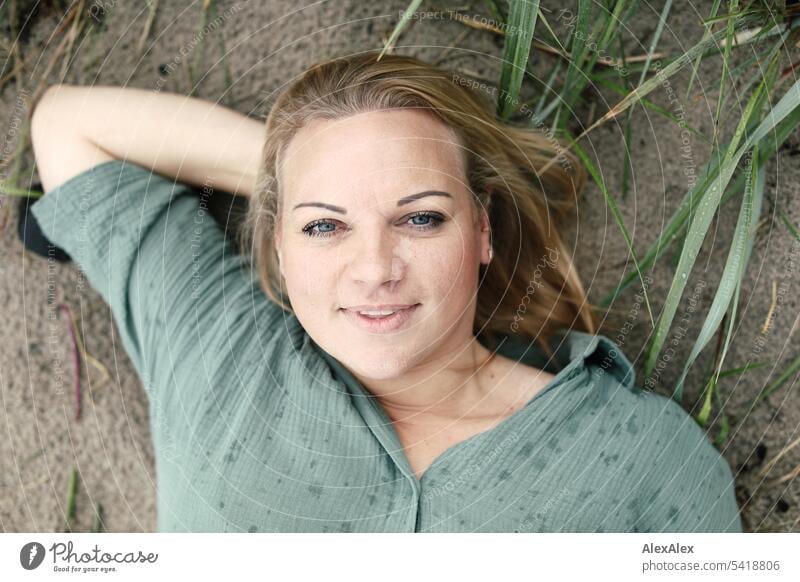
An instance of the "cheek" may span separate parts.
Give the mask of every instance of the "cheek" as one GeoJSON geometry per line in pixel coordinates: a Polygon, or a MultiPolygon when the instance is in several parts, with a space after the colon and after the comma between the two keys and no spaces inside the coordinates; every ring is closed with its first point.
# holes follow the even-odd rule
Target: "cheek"
{"type": "Polygon", "coordinates": [[[451,238],[438,240],[436,245],[419,254],[411,270],[415,279],[427,281],[425,286],[436,294],[440,299],[449,298],[453,299],[467,297],[473,294],[478,271],[477,266],[478,254],[473,243],[457,235],[451,238]]]}
{"type": "Polygon", "coordinates": [[[282,269],[287,292],[294,305],[307,305],[314,308],[324,297],[325,291],[331,289],[333,273],[330,262],[326,260],[326,254],[319,249],[309,248],[297,248],[290,251],[284,250],[283,254],[282,269]]]}

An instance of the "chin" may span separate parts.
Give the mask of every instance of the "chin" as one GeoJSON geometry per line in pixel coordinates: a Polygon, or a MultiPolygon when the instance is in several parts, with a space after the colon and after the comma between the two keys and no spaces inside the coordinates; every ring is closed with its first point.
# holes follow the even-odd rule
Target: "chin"
{"type": "Polygon", "coordinates": [[[407,367],[404,361],[399,361],[395,352],[394,357],[385,357],[375,356],[370,358],[363,353],[352,357],[345,357],[341,361],[358,374],[363,377],[375,380],[385,380],[394,378],[400,376],[406,371],[407,367]]]}

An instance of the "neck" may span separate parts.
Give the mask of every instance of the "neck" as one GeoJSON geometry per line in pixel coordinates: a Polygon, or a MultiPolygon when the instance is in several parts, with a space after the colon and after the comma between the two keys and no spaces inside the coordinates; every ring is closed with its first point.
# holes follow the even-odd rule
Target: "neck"
{"type": "Polygon", "coordinates": [[[358,378],[364,387],[375,396],[392,421],[409,425],[424,424],[432,419],[461,419],[473,416],[486,407],[491,391],[490,382],[493,368],[494,354],[472,337],[468,344],[444,350],[439,354],[396,378],[384,379],[358,378]]]}

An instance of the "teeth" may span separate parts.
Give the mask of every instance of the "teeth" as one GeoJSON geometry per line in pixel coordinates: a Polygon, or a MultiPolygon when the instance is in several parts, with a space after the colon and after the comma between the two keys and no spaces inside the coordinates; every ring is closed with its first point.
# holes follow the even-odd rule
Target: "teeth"
{"type": "Polygon", "coordinates": [[[382,310],[378,311],[358,311],[359,314],[373,317],[386,316],[395,313],[395,311],[387,310],[382,310]]]}

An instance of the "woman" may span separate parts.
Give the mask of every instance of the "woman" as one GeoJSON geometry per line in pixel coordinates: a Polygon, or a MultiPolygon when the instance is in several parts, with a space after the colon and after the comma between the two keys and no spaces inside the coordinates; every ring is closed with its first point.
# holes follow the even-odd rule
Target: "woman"
{"type": "Polygon", "coordinates": [[[123,342],[148,392],[157,465],[158,531],[741,531],[730,469],[690,417],[672,400],[636,389],[631,364],[606,337],[595,335],[595,320],[558,227],[585,180],[577,162],[549,137],[496,121],[489,101],[456,76],[412,58],[368,53],[317,64],[291,83],[271,107],[264,136],[262,123],[201,100],[131,89],[56,87],[46,92],[32,120],[34,147],[46,195],[32,209],[47,236],[71,255],[112,308],[123,342]],[[240,255],[206,211],[216,188],[250,198],[240,255]],[[556,155],[560,161],[543,174],[536,171],[556,155]],[[175,181],[203,188],[200,198],[175,181]]]}

